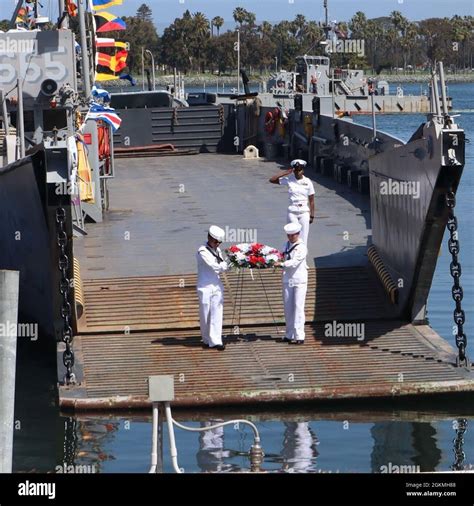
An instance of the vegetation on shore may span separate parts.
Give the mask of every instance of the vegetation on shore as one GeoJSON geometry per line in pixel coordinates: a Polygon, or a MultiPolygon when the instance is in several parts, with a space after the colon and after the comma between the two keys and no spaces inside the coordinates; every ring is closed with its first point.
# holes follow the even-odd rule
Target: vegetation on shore
{"type": "MultiPolygon", "coordinates": [[[[387,17],[370,19],[362,12],[357,12],[350,20],[331,26],[330,36],[336,36],[340,40],[361,40],[363,50],[358,53],[347,53],[332,52],[333,65],[362,68],[373,73],[403,72],[408,74],[429,69],[435,61],[443,60],[446,69],[452,73],[462,71],[467,72],[474,68],[474,16],[461,16],[455,15],[450,18],[430,18],[416,22],[410,21],[398,11],[394,11],[387,17]]],[[[147,5],[142,3],[134,17],[124,17],[128,27],[127,31],[110,34],[120,40],[130,42],[129,71],[140,74],[142,46],[151,50],[164,73],[171,73],[174,68],[185,74],[192,73],[226,74],[237,67],[236,30],[221,31],[225,20],[219,16],[209,19],[201,12],[191,13],[188,9],[181,17],[175,19],[160,36],[154,27],[152,9],[147,5]]],[[[324,47],[319,43],[326,39],[324,25],[299,14],[291,21],[285,20],[275,24],[264,21],[257,23],[255,14],[239,7],[234,10],[233,19],[241,35],[241,66],[252,74],[267,74],[276,68],[292,69],[296,55],[305,54],[324,54],[324,47]]]]}
{"type": "MultiPolygon", "coordinates": [[[[146,4],[142,4],[134,16],[123,17],[127,25],[127,31],[111,32],[106,35],[130,43],[127,72],[137,75],[141,73],[141,61],[142,47],[152,51],[161,74],[172,74],[174,67],[179,72],[190,74],[215,75],[231,74],[237,68],[237,53],[235,49],[237,37],[236,28],[240,30],[241,46],[241,66],[251,75],[266,76],[276,68],[293,69],[295,56],[305,54],[324,54],[325,46],[321,45],[329,31],[329,36],[340,41],[358,41],[358,52],[332,50],[331,57],[333,66],[349,66],[353,68],[362,68],[373,74],[405,74],[403,79],[416,81],[425,77],[418,77],[417,73],[429,71],[435,61],[442,60],[448,73],[452,74],[473,72],[474,66],[474,16],[461,16],[455,15],[450,18],[430,18],[415,22],[410,21],[398,11],[393,11],[389,16],[370,19],[362,12],[357,12],[350,20],[326,27],[321,23],[299,14],[291,21],[285,20],[275,24],[264,21],[257,23],[255,14],[241,7],[234,9],[233,16],[236,29],[223,31],[224,22],[231,22],[219,16],[209,19],[201,12],[191,13],[188,9],[159,35],[154,25],[152,9],[146,4]]],[[[0,30],[8,27],[8,21],[1,21],[0,30]]],[[[71,27],[77,30],[77,21],[72,20],[71,27]]]]}

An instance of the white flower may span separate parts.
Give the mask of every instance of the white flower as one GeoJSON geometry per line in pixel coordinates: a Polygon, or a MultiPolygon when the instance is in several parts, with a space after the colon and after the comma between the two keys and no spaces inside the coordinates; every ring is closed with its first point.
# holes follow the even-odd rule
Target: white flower
{"type": "Polygon", "coordinates": [[[241,252],[237,252],[235,255],[235,259],[237,262],[241,262],[241,261],[245,260],[246,256],[241,252]]]}
{"type": "Polygon", "coordinates": [[[274,248],[268,246],[264,246],[261,250],[262,254],[265,255],[269,254],[274,248]]]}
{"type": "Polygon", "coordinates": [[[248,252],[250,249],[250,244],[248,243],[242,243],[235,245],[244,253],[248,253],[248,252]]]}
{"type": "Polygon", "coordinates": [[[266,261],[269,262],[277,262],[279,259],[278,255],[275,254],[271,254],[266,256],[266,261]]]}

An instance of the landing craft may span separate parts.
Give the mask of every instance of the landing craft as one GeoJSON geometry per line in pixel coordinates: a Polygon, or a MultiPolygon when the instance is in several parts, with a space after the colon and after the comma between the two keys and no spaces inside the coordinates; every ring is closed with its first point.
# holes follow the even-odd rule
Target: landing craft
{"type": "MultiPolygon", "coordinates": [[[[92,58],[88,63],[89,50],[80,61],[81,80],[77,79],[78,64],[73,32],[66,29],[55,31],[9,32],[0,36],[37,41],[38,51],[31,59],[28,73],[21,55],[0,55],[0,60],[12,70],[0,85],[4,95],[5,165],[0,171],[0,233],[6,245],[0,252],[0,266],[22,272],[20,312],[25,321],[41,323],[45,334],[58,339],[60,402],[65,409],[147,408],[146,370],[160,370],[164,375],[193,370],[192,381],[177,382],[175,405],[187,406],[357,398],[380,398],[473,391],[474,384],[463,331],[465,316],[460,305],[455,311],[457,353],[428,326],[426,304],[446,226],[451,235],[450,246],[456,303],[461,303],[455,198],[465,162],[465,134],[450,114],[442,64],[433,78],[428,116],[407,143],[390,135],[336,116],[325,91],[331,82],[331,104],[351,100],[350,94],[336,95],[351,80],[368,98],[360,73],[343,75],[339,81],[328,77],[329,57],[300,57],[301,72],[292,75],[293,90],[300,85],[304,90],[287,99],[294,105],[287,110],[247,93],[219,104],[216,97],[196,107],[179,107],[167,93],[163,106],[116,108],[122,127],[114,132],[107,123],[89,120],[92,58]],[[198,317],[193,277],[177,270],[168,278],[129,274],[138,266],[133,251],[114,272],[114,253],[124,250],[123,233],[136,226],[134,215],[146,220],[145,210],[157,202],[149,184],[135,185],[151,171],[176,165],[174,173],[188,169],[190,157],[176,158],[205,151],[215,158],[192,157],[193,168],[210,178],[221,166],[236,166],[221,191],[239,191],[247,198],[257,188],[238,176],[242,170],[240,154],[248,145],[256,145],[269,161],[301,158],[307,161],[321,192],[327,192],[325,213],[348,221],[357,213],[363,217],[352,232],[360,242],[346,244],[328,227],[318,239],[323,251],[310,271],[311,287],[308,297],[308,328],[312,337],[293,357],[301,362],[300,374],[265,372],[278,369],[272,359],[282,353],[274,334],[283,317],[276,272],[262,273],[262,283],[247,286],[249,303],[240,302],[239,332],[253,337],[251,353],[259,359],[234,366],[232,384],[212,387],[202,379],[227,367],[222,356],[206,362],[202,349],[169,353],[169,346],[184,339],[197,342],[198,317]],[[321,335],[320,321],[363,321],[369,346],[359,342],[330,343],[331,355],[321,335]],[[117,219],[102,224],[104,216],[110,217],[107,181],[115,176],[114,163],[122,163],[123,174],[115,182],[127,196],[131,187],[141,190],[117,219]],[[416,200],[410,195],[386,195],[379,190],[390,180],[416,184],[420,195],[416,200]],[[321,95],[306,91],[312,70],[321,71],[321,95]],[[88,194],[55,191],[58,187],[75,188],[84,176],[91,183],[88,194]],[[354,380],[360,371],[354,369],[349,350],[368,368],[355,389],[354,380]],[[124,370],[131,342],[139,345],[126,366],[127,382],[113,375],[124,370]],[[333,375],[335,355],[348,366],[346,376],[333,375]],[[103,268],[108,278],[94,276],[99,258],[111,259],[103,268]],[[358,202],[360,214],[348,209],[347,202],[358,202]],[[20,226],[24,240],[15,242],[12,238],[20,226]],[[325,374],[319,374],[314,355],[322,361],[325,374]],[[408,357],[398,353],[414,346],[416,353],[408,357]],[[89,273],[83,284],[79,262],[89,273]],[[20,138],[19,149],[12,145],[10,135],[20,138]],[[95,243],[86,234],[101,230],[95,243]],[[91,246],[99,250],[97,256],[84,253],[91,246]],[[105,235],[120,220],[116,234],[105,235]],[[77,336],[78,354],[74,354],[73,336],[77,336]],[[405,373],[403,383],[397,380],[399,371],[405,373]],[[127,162],[114,159],[119,152],[127,162]],[[186,290],[179,284],[186,275],[186,290]],[[146,286],[154,297],[144,296],[146,286]],[[218,153],[238,153],[234,158],[218,153]],[[294,383],[284,380],[294,374],[294,383]],[[127,348],[127,354],[114,353],[127,348]]],[[[166,262],[173,268],[189,241],[187,224],[165,232],[177,241],[166,262]]],[[[146,234],[153,239],[164,233],[163,222],[172,223],[175,217],[166,215],[164,221],[154,220],[146,234]]],[[[168,245],[162,241],[139,252],[144,263],[155,246],[161,255],[168,245]]],[[[229,301],[241,281],[236,273],[227,286],[229,301]]],[[[207,211],[209,199],[207,186],[195,194],[207,211]]],[[[273,198],[267,209],[269,218],[281,211],[273,198]]],[[[235,327],[232,313],[224,314],[225,328],[235,327]]],[[[225,350],[238,358],[237,341],[225,350]]],[[[224,208],[210,219],[223,219],[224,208]]],[[[199,215],[192,207],[185,219],[199,215]]],[[[228,223],[237,218],[229,210],[228,223]]]]}

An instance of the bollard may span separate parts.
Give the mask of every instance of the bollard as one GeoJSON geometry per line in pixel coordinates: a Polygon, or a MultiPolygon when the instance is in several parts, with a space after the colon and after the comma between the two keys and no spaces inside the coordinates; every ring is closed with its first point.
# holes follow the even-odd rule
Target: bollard
{"type": "Polygon", "coordinates": [[[12,468],[15,390],[16,362],[17,334],[19,283],[19,272],[13,271],[0,270],[0,450],[0,473],[12,473],[12,468]]]}

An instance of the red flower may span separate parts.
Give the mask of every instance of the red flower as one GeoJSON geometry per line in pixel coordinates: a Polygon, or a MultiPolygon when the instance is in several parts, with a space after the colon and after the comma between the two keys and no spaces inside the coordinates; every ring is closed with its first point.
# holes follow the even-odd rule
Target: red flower
{"type": "Polygon", "coordinates": [[[264,245],[257,242],[253,244],[252,243],[251,249],[252,247],[252,252],[254,255],[258,255],[260,254],[260,250],[262,249],[264,245]]]}
{"type": "Polygon", "coordinates": [[[253,265],[256,265],[258,260],[257,259],[259,258],[254,255],[250,255],[249,258],[249,263],[253,265]]]}
{"type": "Polygon", "coordinates": [[[233,253],[236,253],[241,251],[238,247],[234,245],[229,248],[229,251],[233,253]]]}

